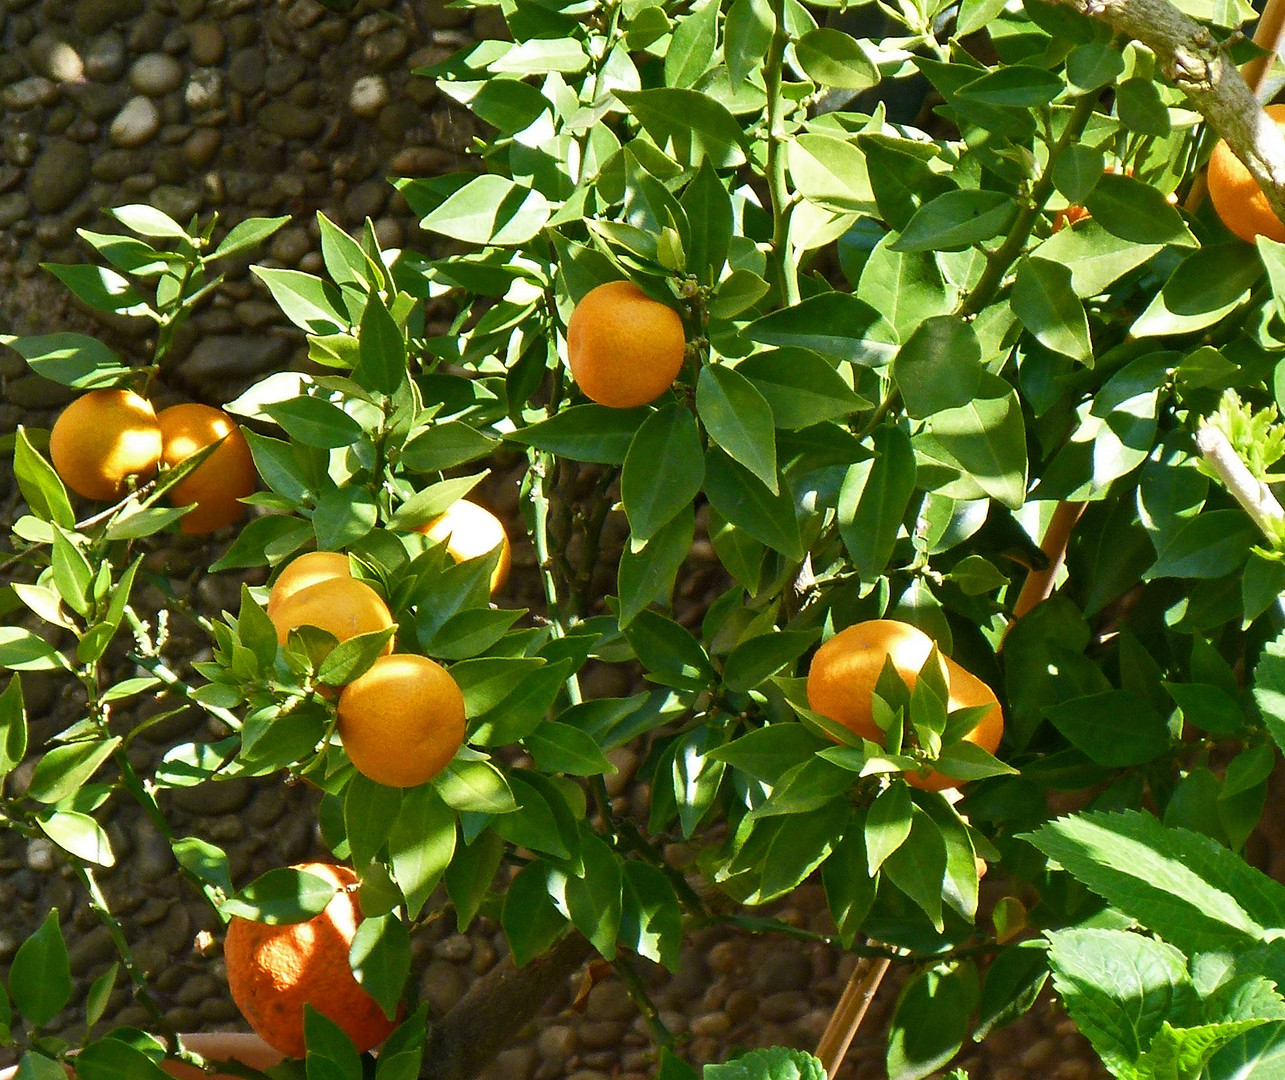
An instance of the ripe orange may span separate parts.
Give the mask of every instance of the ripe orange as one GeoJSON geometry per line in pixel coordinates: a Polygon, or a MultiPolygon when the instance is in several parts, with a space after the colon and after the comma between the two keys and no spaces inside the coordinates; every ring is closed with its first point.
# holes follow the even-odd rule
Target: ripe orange
{"type": "Polygon", "coordinates": [[[871,699],[886,658],[890,657],[897,673],[912,690],[918,674],[931,653],[933,642],[924,632],[910,624],[895,620],[878,619],[855,624],[837,633],[819,648],[812,659],[807,680],[807,696],[810,709],[841,724],[863,738],[882,743],[885,735],[874,719],[871,699]]]}
{"type": "MultiPolygon", "coordinates": [[[[1285,225],[1272,210],[1265,196],[1245,166],[1232,152],[1225,141],[1220,140],[1211,154],[1207,174],[1208,191],[1216,212],[1228,229],[1250,244],[1261,234],[1279,242],[1285,242],[1285,225]]],[[[1285,127],[1285,105],[1266,105],[1266,114],[1280,127],[1285,127]]]]}
{"type": "Polygon", "coordinates": [[[442,514],[423,525],[418,529],[434,542],[445,543],[447,552],[456,563],[479,557],[500,547],[500,557],[491,577],[490,592],[495,594],[507,580],[511,565],[511,547],[501,521],[488,510],[468,500],[459,499],[442,514]]]}
{"type": "Polygon", "coordinates": [[[284,601],[302,589],[326,579],[338,577],[351,577],[349,559],[343,552],[313,551],[299,556],[284,567],[272,586],[267,603],[267,612],[270,618],[284,601]]]}
{"type": "Polygon", "coordinates": [[[139,395],[127,389],[100,389],[87,392],[69,404],[57,418],[51,432],[49,450],[54,468],[67,487],[85,497],[102,501],[119,500],[129,489],[129,477],[145,482],[155,474],[162,454],[162,434],[152,404],[139,395]]]}
{"type": "Polygon", "coordinates": [[[246,512],[246,505],[237,501],[255,491],[258,478],[249,446],[239,427],[228,414],[219,409],[199,403],[173,405],[157,415],[163,438],[162,462],[170,469],[214,442],[220,444],[205,461],[168,492],[170,500],[174,506],[194,506],[179,522],[180,531],[190,534],[205,534],[239,521],[246,512]]]}
{"type": "Polygon", "coordinates": [[[309,1004],[341,1027],[362,1053],[383,1041],[396,1025],[357,982],[349,964],[349,948],[362,917],[356,893],[347,891],[359,878],[349,867],[307,862],[296,866],[331,882],[340,890],[321,913],[306,922],[287,925],[269,925],[234,916],[230,921],[223,949],[231,997],[256,1033],[272,1047],[293,1058],[304,1058],[304,1004],[309,1004]]]}
{"type": "MultiPolygon", "coordinates": [[[[872,620],[853,625],[838,633],[818,649],[811,662],[807,682],[807,696],[811,710],[838,722],[858,735],[882,745],[886,737],[873,718],[872,696],[886,657],[890,657],[900,677],[912,691],[918,676],[932,649],[933,641],[918,628],[896,620],[872,620]]],[[[996,696],[988,685],[947,657],[942,657],[947,677],[948,694],[947,711],[982,705],[993,706],[964,738],[993,754],[999,746],[1003,731],[1003,717],[996,696]]],[[[903,775],[909,784],[924,790],[938,791],[957,786],[961,781],[933,770],[924,775],[908,772],[903,775]]]]}
{"type": "Polygon", "coordinates": [[[380,784],[401,788],[416,786],[430,780],[445,768],[462,744],[465,733],[465,707],[462,692],[448,671],[431,659],[413,654],[394,654],[378,658],[371,668],[344,688],[339,698],[337,731],[350,760],[360,773],[380,784]]]}
{"type": "Polygon", "coordinates": [[[629,281],[613,281],[593,288],[576,306],[567,324],[567,356],[572,375],[582,391],[594,402],[613,408],[631,408],[651,402],[673,383],[683,365],[687,340],[681,318],[674,309],[647,296],[640,287],[629,281]]]}
{"type": "MultiPolygon", "coordinates": [[[[289,595],[268,615],[277,630],[279,642],[285,645],[290,630],[300,626],[312,626],[331,633],[341,642],[357,635],[385,629],[394,625],[391,615],[382,598],[367,583],[345,576],[335,576],[318,581],[289,595]]],[[[385,653],[393,651],[391,638],[384,648],[385,653]]]]}

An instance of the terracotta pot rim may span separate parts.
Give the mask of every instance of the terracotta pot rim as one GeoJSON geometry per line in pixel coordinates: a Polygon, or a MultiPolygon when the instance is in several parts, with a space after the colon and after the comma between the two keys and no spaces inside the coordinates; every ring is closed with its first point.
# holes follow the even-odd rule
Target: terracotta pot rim
{"type": "MultiPolygon", "coordinates": [[[[244,1032],[197,1032],[193,1033],[180,1033],[180,1038],[187,1049],[213,1061],[236,1061],[255,1069],[266,1069],[280,1062],[284,1055],[269,1046],[256,1034],[244,1032]]],[[[18,1065],[0,1069],[0,1080],[12,1080],[16,1076],[18,1065]]]]}

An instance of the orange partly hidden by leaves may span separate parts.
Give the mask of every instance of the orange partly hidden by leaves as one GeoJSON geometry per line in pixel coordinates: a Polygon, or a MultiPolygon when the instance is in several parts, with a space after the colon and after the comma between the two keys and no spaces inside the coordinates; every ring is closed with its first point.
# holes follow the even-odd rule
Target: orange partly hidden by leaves
{"type": "Polygon", "coordinates": [[[351,577],[350,563],[346,554],[340,552],[314,551],[298,556],[282,569],[272,586],[267,604],[267,612],[270,618],[284,601],[302,589],[327,579],[339,577],[351,577]]]}
{"type": "MultiPolygon", "coordinates": [[[[394,625],[389,609],[377,592],[364,582],[345,576],[335,576],[322,579],[289,595],[268,615],[276,628],[280,644],[286,644],[290,630],[302,626],[312,626],[330,633],[341,642],[358,635],[383,630],[394,625]]],[[[384,648],[385,653],[393,651],[391,638],[384,648]]]]}
{"type": "Polygon", "coordinates": [[[507,580],[511,566],[511,546],[502,524],[498,518],[488,510],[468,500],[460,499],[442,514],[423,525],[418,529],[434,542],[445,543],[447,552],[456,563],[479,557],[500,548],[499,560],[491,575],[490,592],[495,594],[507,580]]]}
{"type": "Polygon", "coordinates": [[[266,1043],[292,1058],[304,1057],[304,1004],[310,1005],[342,1028],[362,1053],[375,1047],[397,1026],[356,980],[349,964],[349,948],[362,917],[356,892],[346,891],[358,882],[357,876],[349,867],[309,862],[295,866],[329,881],[340,889],[322,912],[306,922],[274,926],[233,916],[224,943],[224,957],[231,996],[251,1027],[266,1043]]]}
{"type": "Polygon", "coordinates": [[[412,654],[394,654],[378,658],[370,669],[346,686],[339,697],[337,730],[343,746],[357,771],[377,783],[399,788],[414,787],[431,779],[447,766],[463,743],[465,732],[465,706],[462,692],[449,672],[430,658],[412,654]]]}
{"type": "MultiPolygon", "coordinates": [[[[1259,234],[1279,242],[1285,242],[1285,226],[1272,210],[1266,197],[1245,166],[1233,153],[1224,140],[1219,140],[1210,157],[1207,175],[1208,191],[1216,212],[1228,229],[1247,242],[1253,243],[1259,234]]],[[[1266,114],[1280,127],[1285,127],[1285,105],[1266,106],[1266,114]]]]}
{"type": "Polygon", "coordinates": [[[56,420],[51,432],[49,450],[54,468],[66,486],[82,496],[101,501],[111,501],[123,497],[129,489],[129,477],[143,483],[156,473],[162,452],[162,432],[151,403],[134,392],[123,389],[90,390],[69,404],[56,420]]]}
{"type": "MultiPolygon", "coordinates": [[[[871,620],[853,625],[834,635],[816,651],[809,668],[807,687],[809,709],[839,723],[861,737],[883,745],[885,735],[873,716],[872,697],[886,658],[890,658],[899,676],[911,690],[933,647],[932,639],[914,626],[897,620],[871,620]]],[[[993,754],[998,747],[1003,730],[1002,712],[991,688],[947,657],[941,657],[946,669],[948,692],[947,712],[972,706],[993,705],[964,738],[993,754]]],[[[957,786],[961,781],[933,770],[923,775],[908,772],[903,776],[914,787],[935,791],[957,786]]]]}
{"type": "Polygon", "coordinates": [[[649,297],[632,281],[616,281],[597,286],[588,292],[575,307],[567,325],[568,362],[575,381],[589,399],[611,408],[631,408],[649,403],[672,385],[682,366],[686,349],[686,336],[680,316],[674,309],[649,297]]]}
{"type": "Polygon", "coordinates": [[[161,411],[157,418],[163,437],[162,461],[167,468],[173,468],[211,444],[218,443],[217,448],[193,471],[167,492],[174,506],[194,506],[179,521],[180,531],[190,534],[205,534],[235,523],[243,517],[247,508],[238,500],[251,494],[257,486],[257,474],[248,443],[239,427],[228,414],[219,409],[199,403],[174,405],[161,411]]]}

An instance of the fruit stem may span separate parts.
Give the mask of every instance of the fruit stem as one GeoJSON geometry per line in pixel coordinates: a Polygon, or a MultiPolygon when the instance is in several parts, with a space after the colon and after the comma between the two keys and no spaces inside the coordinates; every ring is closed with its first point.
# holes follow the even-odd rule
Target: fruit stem
{"type": "Polygon", "coordinates": [[[1062,135],[1050,151],[1048,163],[1033,187],[1025,206],[1021,209],[1007,237],[1000,246],[987,254],[985,267],[975,286],[959,305],[958,314],[965,317],[976,315],[993,300],[1010,268],[1023,251],[1036,221],[1054,190],[1053,171],[1059,157],[1074,143],[1078,141],[1097,104],[1097,95],[1090,93],[1079,97],[1062,135]]]}
{"type": "Polygon", "coordinates": [[[770,0],[775,24],[765,64],[764,75],[767,98],[767,154],[766,171],[772,206],[774,228],[772,246],[778,265],[781,286],[786,307],[798,304],[800,297],[797,268],[792,255],[790,236],[790,221],[793,204],[787,181],[783,111],[785,103],[782,93],[783,57],[789,42],[789,35],[785,25],[785,0],[770,0]]]}

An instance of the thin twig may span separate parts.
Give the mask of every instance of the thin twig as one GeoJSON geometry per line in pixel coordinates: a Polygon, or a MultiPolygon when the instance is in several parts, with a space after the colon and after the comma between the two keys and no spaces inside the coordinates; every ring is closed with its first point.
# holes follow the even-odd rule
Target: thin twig
{"type": "Polygon", "coordinates": [[[1071,534],[1087,504],[1083,502],[1061,502],[1055,508],[1040,546],[1049,561],[1046,569],[1029,572],[1014,606],[1010,626],[1051,595],[1058,574],[1064,562],[1071,534]]]}
{"type": "Polygon", "coordinates": [[[826,1076],[833,1077],[845,1056],[891,963],[889,958],[867,959],[859,960],[817,1046],[815,1055],[821,1062],[826,1076]]]}
{"type": "Polygon", "coordinates": [[[1223,431],[1214,425],[1202,423],[1196,434],[1196,443],[1204,461],[1217,475],[1229,492],[1249,515],[1268,539],[1274,542],[1278,540],[1285,525],[1285,511],[1268,486],[1253,475],[1240,458],[1223,431]]]}

